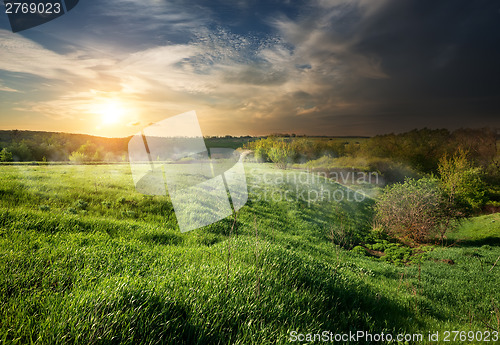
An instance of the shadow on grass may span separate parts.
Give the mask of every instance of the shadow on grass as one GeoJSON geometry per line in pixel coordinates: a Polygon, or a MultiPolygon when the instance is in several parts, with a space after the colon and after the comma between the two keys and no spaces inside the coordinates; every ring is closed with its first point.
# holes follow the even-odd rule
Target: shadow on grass
{"type": "Polygon", "coordinates": [[[146,234],[139,237],[140,240],[144,242],[149,243],[164,245],[178,245],[182,243],[184,239],[180,236],[176,234],[168,233],[158,233],[156,234],[146,234]]]}
{"type": "Polygon", "coordinates": [[[488,237],[476,240],[468,239],[456,241],[454,242],[456,246],[463,247],[480,247],[484,245],[496,246],[500,246],[500,237],[488,237]]]}
{"type": "MultiPolygon", "coordinates": [[[[415,300],[413,305],[404,306],[396,302],[392,296],[384,296],[375,291],[364,283],[361,276],[359,280],[346,278],[354,273],[365,274],[362,267],[355,265],[343,265],[339,268],[335,268],[317,261],[305,259],[294,252],[282,248],[267,254],[266,261],[273,262],[273,270],[277,276],[280,286],[286,286],[290,291],[290,295],[296,294],[300,301],[289,300],[290,303],[284,303],[285,309],[287,304],[290,309],[285,313],[276,314],[273,310],[263,314],[266,323],[280,323],[288,325],[289,329],[298,329],[301,325],[296,325],[289,320],[297,320],[295,314],[314,311],[314,319],[309,321],[322,325],[321,329],[339,333],[360,330],[378,333],[389,329],[394,334],[398,332],[418,329],[424,326],[418,322],[417,312],[420,307],[419,301],[415,300]]],[[[442,315],[433,315],[438,318],[442,315]]],[[[361,341],[356,343],[365,343],[361,341]]]]}
{"type": "Polygon", "coordinates": [[[197,313],[182,302],[174,300],[163,294],[155,291],[129,287],[117,295],[101,298],[96,301],[90,300],[70,312],[74,314],[72,320],[64,332],[68,341],[72,339],[74,343],[118,344],[214,344],[221,336],[212,330],[210,335],[202,326],[194,324],[192,315],[197,313]]]}

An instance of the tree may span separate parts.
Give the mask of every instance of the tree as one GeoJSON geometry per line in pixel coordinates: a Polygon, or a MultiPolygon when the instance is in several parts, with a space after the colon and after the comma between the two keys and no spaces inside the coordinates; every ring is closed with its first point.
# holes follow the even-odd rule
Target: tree
{"type": "Polygon", "coordinates": [[[76,163],[80,163],[89,162],[88,158],[83,154],[80,152],[75,151],[70,154],[69,159],[72,162],[76,163]]]}
{"type": "Polygon", "coordinates": [[[21,140],[20,142],[13,142],[9,147],[9,151],[12,152],[13,159],[17,161],[29,161],[33,159],[33,157],[32,153],[25,140],[21,140]]]}
{"type": "Polygon", "coordinates": [[[70,161],[81,163],[84,162],[91,162],[102,161],[103,157],[102,153],[102,149],[97,147],[93,142],[87,141],[85,144],[81,145],[79,149],[71,153],[69,157],[70,161]]]}
{"type": "Polygon", "coordinates": [[[13,156],[11,152],[6,148],[3,148],[0,152],[0,161],[3,162],[9,162],[13,160],[13,156]]]}
{"type": "Polygon", "coordinates": [[[267,143],[270,139],[262,139],[258,141],[251,143],[248,144],[247,147],[254,150],[254,155],[257,161],[261,162],[265,162],[269,160],[268,154],[267,153],[269,148],[268,147],[267,143]]]}
{"type": "Polygon", "coordinates": [[[294,150],[291,147],[289,143],[282,140],[277,140],[274,144],[269,150],[268,155],[272,162],[274,162],[279,168],[286,169],[289,163],[291,163],[295,154],[294,150]]]}
{"type": "Polygon", "coordinates": [[[362,150],[367,156],[372,157],[389,158],[392,160],[407,164],[414,169],[418,171],[427,173],[436,171],[439,159],[443,154],[447,152],[451,135],[448,130],[442,129],[433,130],[425,128],[418,130],[414,130],[405,133],[394,135],[396,134],[379,135],[369,139],[362,146],[362,150]]]}
{"type": "Polygon", "coordinates": [[[459,148],[459,150],[467,152],[468,159],[477,165],[484,168],[487,167],[497,154],[497,134],[491,129],[484,128],[480,129],[459,129],[453,132],[453,146],[459,148]]]}
{"type": "Polygon", "coordinates": [[[409,240],[416,243],[421,243],[440,235],[442,239],[446,231],[454,224],[453,220],[457,218],[458,216],[449,203],[442,190],[439,186],[439,180],[428,178],[424,178],[417,180],[408,178],[402,183],[398,183],[393,185],[387,186],[377,202],[375,206],[375,224],[380,227],[389,235],[405,241],[409,240]]]}
{"type": "Polygon", "coordinates": [[[443,188],[454,207],[465,215],[469,215],[474,212],[479,210],[484,204],[485,200],[485,185],[482,179],[482,169],[474,167],[467,157],[468,152],[460,149],[453,157],[449,158],[445,156],[440,160],[438,170],[443,188]]]}

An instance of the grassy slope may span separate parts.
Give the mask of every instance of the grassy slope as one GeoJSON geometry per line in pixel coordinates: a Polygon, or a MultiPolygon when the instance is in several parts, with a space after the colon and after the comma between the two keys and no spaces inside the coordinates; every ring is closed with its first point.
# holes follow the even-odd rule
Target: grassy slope
{"type": "Polygon", "coordinates": [[[480,218],[463,226],[453,237],[468,237],[467,246],[435,249],[420,266],[399,266],[339,250],[330,243],[327,235],[329,228],[342,225],[362,230],[369,227],[371,201],[334,203],[325,201],[308,203],[300,192],[323,185],[324,189],[337,190],[337,185],[315,181],[280,183],[287,176],[267,166],[247,165],[251,200],[239,213],[234,236],[228,237],[233,220],[227,219],[211,226],[183,234],[178,231],[171,205],[165,197],[148,197],[135,193],[127,166],[1,166],[0,244],[0,341],[11,343],[170,343],[174,344],[215,343],[286,343],[292,330],[306,333],[327,330],[338,332],[362,330],[378,333],[419,332],[453,330],[485,330],[488,326],[497,327],[494,308],[500,306],[500,298],[497,286],[500,276],[500,265],[490,269],[500,253],[497,241],[484,246],[484,229],[488,229],[487,237],[500,237],[500,229],[489,226],[492,220],[500,221],[496,215],[480,218]],[[289,202],[277,200],[288,189],[289,202]],[[455,265],[445,264],[441,259],[452,259],[455,265]],[[263,190],[263,176],[267,185],[263,190]]]}
{"type": "Polygon", "coordinates": [[[500,213],[496,214],[488,215],[478,217],[471,220],[464,221],[458,229],[447,236],[451,240],[458,241],[461,246],[479,246],[485,244],[490,244],[500,245],[500,213]]]}

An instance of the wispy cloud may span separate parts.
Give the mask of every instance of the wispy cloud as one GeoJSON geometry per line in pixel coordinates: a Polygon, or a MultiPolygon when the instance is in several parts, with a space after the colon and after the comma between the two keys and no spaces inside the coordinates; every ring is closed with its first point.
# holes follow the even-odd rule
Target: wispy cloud
{"type": "Polygon", "coordinates": [[[131,48],[143,45],[155,45],[166,42],[181,43],[192,38],[196,31],[212,22],[210,10],[205,6],[198,5],[194,2],[189,2],[188,7],[185,1],[139,0],[111,0],[93,5],[99,15],[89,21],[88,29],[100,36],[105,31],[107,36],[121,43],[126,43],[125,37],[132,43],[131,48]]]}
{"type": "Polygon", "coordinates": [[[100,77],[99,70],[104,67],[113,65],[115,61],[105,58],[94,59],[83,52],[74,52],[67,54],[60,54],[48,49],[37,43],[21,36],[5,30],[0,30],[0,49],[2,52],[2,59],[0,59],[0,69],[11,72],[24,73],[30,74],[49,79],[62,79],[70,81],[73,78],[83,78],[94,79],[100,77]]]}
{"type": "Polygon", "coordinates": [[[20,91],[6,86],[4,85],[0,82],[0,91],[7,92],[20,92],[20,91]]]}

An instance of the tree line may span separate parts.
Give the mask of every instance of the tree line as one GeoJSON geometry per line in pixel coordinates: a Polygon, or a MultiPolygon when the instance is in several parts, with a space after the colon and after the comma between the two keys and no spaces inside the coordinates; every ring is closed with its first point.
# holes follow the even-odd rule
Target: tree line
{"type": "Polygon", "coordinates": [[[80,158],[84,161],[117,161],[126,159],[127,145],[129,138],[108,138],[77,134],[45,132],[11,130],[9,131],[0,131],[0,161],[6,162],[47,161],[68,161],[80,158]],[[78,155],[82,153],[85,155],[78,155]]]}
{"type": "Polygon", "coordinates": [[[488,128],[478,129],[459,129],[451,132],[446,129],[430,129],[424,128],[404,133],[380,135],[365,139],[356,140],[301,138],[271,136],[246,144],[245,148],[253,150],[256,159],[262,161],[273,162],[284,168],[291,163],[298,163],[317,159],[323,156],[328,156],[337,158],[344,157],[384,158],[405,164],[417,171],[424,173],[437,173],[440,159],[446,155],[450,156],[461,150],[468,152],[468,157],[475,164],[483,168],[487,168],[492,164],[498,163],[497,142],[500,138],[496,131],[488,128]]]}

